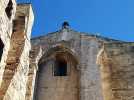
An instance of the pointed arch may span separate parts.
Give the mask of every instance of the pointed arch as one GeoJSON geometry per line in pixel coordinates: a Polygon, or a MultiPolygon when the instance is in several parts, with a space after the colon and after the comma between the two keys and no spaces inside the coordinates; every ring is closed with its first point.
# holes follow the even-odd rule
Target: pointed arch
{"type": "Polygon", "coordinates": [[[77,55],[75,51],[68,48],[69,47],[61,46],[54,46],[56,47],[52,47],[46,50],[46,53],[45,51],[42,57],[41,57],[38,64],[40,65],[42,62],[46,62],[46,61],[50,59],[48,58],[50,58],[56,54],[57,53],[67,53],[71,58],[72,56],[72,58],[78,66],[80,61],[78,55],[78,53],[77,55]]]}
{"type": "Polygon", "coordinates": [[[77,56],[75,52],[68,48],[64,46],[56,46],[47,50],[43,55],[39,61],[38,66],[39,66],[38,69],[36,83],[35,96],[35,100],[50,100],[49,94],[50,96],[53,91],[54,95],[54,96],[51,97],[51,100],[63,100],[64,97],[64,100],[79,100],[79,71],[77,68],[78,63],[79,65],[79,61],[77,56]],[[69,95],[66,95],[67,94],[69,95]]]}

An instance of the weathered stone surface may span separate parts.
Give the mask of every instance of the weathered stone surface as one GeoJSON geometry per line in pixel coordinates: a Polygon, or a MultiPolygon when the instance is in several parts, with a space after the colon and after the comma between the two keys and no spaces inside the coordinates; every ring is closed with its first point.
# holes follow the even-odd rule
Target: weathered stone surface
{"type": "MultiPolygon", "coordinates": [[[[66,51],[66,50],[73,53],[72,54],[74,57],[78,62],[76,66],[78,71],[79,71],[78,83],[79,83],[77,87],[79,88],[79,92],[77,96],[77,100],[90,100],[88,99],[97,100],[103,100],[101,86],[101,81],[99,68],[96,63],[97,56],[99,49],[100,43],[99,45],[98,41],[95,36],[87,36],[78,32],[74,31],[69,28],[70,29],[62,29],[59,31],[55,33],[50,34],[46,36],[33,39],[32,41],[32,45],[35,46],[39,46],[42,48],[43,54],[41,54],[46,56],[42,57],[42,58],[41,62],[44,63],[44,74],[39,73],[41,72],[40,71],[38,72],[39,76],[37,77],[39,77],[36,83],[37,87],[35,91],[36,92],[35,95],[36,95],[40,94],[36,91],[39,91],[43,89],[43,83],[45,87],[47,83],[48,84],[51,84],[50,85],[55,83],[56,85],[56,79],[54,82],[54,76],[52,76],[52,68],[51,64],[53,61],[51,57],[52,56],[53,58],[54,54],[53,53],[58,49],[62,51],[62,47],[63,48],[65,48],[65,50],[63,49],[63,51],[66,51]],[[50,77],[53,82],[47,81],[50,77]],[[37,86],[41,86],[38,84],[42,84],[42,89],[37,86]],[[44,61],[48,60],[47,63],[44,61]],[[51,61],[51,63],[48,62],[51,61]],[[49,70],[49,71],[46,70],[50,69],[49,70]],[[53,49],[56,48],[57,48],[57,49],[53,49]],[[46,64],[49,63],[48,65],[46,64]],[[46,67],[49,66],[48,68],[46,67]]],[[[45,98],[47,99],[45,100],[49,100],[50,99],[47,95],[51,95],[53,92],[58,94],[57,95],[56,98],[59,99],[64,96],[64,99],[69,97],[69,96],[62,94],[61,95],[59,91],[59,95],[55,90],[52,90],[57,87],[53,87],[51,90],[49,89],[45,92],[44,92],[43,91],[44,95],[40,98],[35,98],[35,100],[42,100],[45,98]],[[47,92],[46,98],[45,96],[45,93],[46,93],[47,92]]],[[[61,81],[60,84],[70,84],[63,81],[61,81]]],[[[39,71],[41,66],[39,64],[38,69],[39,71]]],[[[103,40],[100,39],[100,41],[106,41],[102,39],[103,40]]],[[[69,76],[71,77],[69,73],[68,78],[69,76]]],[[[50,98],[53,100],[53,97],[50,98]]],[[[72,93],[73,95],[73,90],[72,93]]]]}
{"type": "MultiPolygon", "coordinates": [[[[44,68],[44,72],[37,71],[37,74],[39,74],[38,78],[35,83],[35,96],[40,95],[40,98],[36,98],[34,97],[35,100],[42,100],[45,98],[46,100],[53,99],[54,96],[50,98],[49,97],[53,92],[59,100],[63,95],[66,98],[70,96],[68,96],[63,94],[62,95],[58,95],[58,91],[52,90],[56,87],[52,87],[51,91],[49,89],[45,92],[40,93],[37,91],[44,90],[47,90],[46,89],[42,88],[45,87],[47,83],[48,84],[50,85],[55,83],[56,85],[56,82],[51,82],[46,80],[52,79],[50,81],[54,81],[51,75],[52,72],[53,60],[50,59],[54,58],[54,56],[53,52],[57,53],[56,52],[56,50],[62,50],[62,47],[66,49],[62,51],[71,51],[73,54],[75,59],[78,61],[77,66],[77,70],[79,70],[79,78],[78,76],[79,82],[79,94],[77,99],[82,100],[116,100],[113,95],[117,96],[122,95],[121,94],[125,96],[120,98],[118,97],[118,100],[122,100],[122,98],[124,98],[124,100],[134,100],[130,97],[134,96],[132,94],[132,90],[129,92],[124,93],[118,93],[116,89],[115,90],[111,88],[111,83],[117,85],[113,85],[113,86],[120,87],[119,85],[124,84],[120,86],[129,86],[125,83],[128,81],[117,80],[115,81],[111,81],[111,77],[118,78],[114,76],[122,77],[123,73],[125,73],[126,72],[115,73],[111,74],[111,69],[108,68],[110,67],[101,67],[103,66],[113,66],[111,65],[115,63],[115,60],[113,62],[109,62],[109,57],[108,59],[107,55],[111,55],[111,57],[114,57],[113,53],[118,55],[124,53],[122,54],[126,54],[122,57],[117,56],[113,59],[117,59],[116,63],[118,63],[115,67],[120,63],[121,65],[120,61],[122,62],[124,66],[128,67],[125,69],[129,68],[129,64],[128,60],[123,59],[124,57],[126,58],[128,57],[130,61],[131,62],[133,62],[132,58],[130,58],[129,57],[133,55],[132,54],[128,54],[133,51],[133,50],[132,46],[130,51],[129,47],[131,43],[126,43],[122,41],[114,40],[106,38],[99,36],[92,35],[88,35],[84,33],[81,33],[74,31],[67,27],[68,28],[63,28],[57,32],[53,33],[47,35],[32,39],[31,44],[32,42],[32,46],[40,46],[42,49],[42,58],[41,62],[44,63],[42,67],[40,66],[42,65],[38,65],[38,71],[41,68],[39,67],[44,68]],[[109,51],[102,56],[104,50],[103,50],[105,47],[107,51],[107,48],[109,51]],[[110,44],[114,44],[119,46],[115,47],[117,46],[112,47],[112,45],[110,48],[110,44]],[[126,45],[126,47],[125,47],[121,50],[122,45],[126,45]],[[99,65],[95,62],[99,61],[99,65]],[[131,95],[129,98],[126,96],[131,95]],[[120,84],[116,84],[117,81],[120,84]],[[44,94],[47,93],[47,95],[44,94]],[[103,64],[104,61],[104,65],[103,64]]],[[[130,75],[133,75],[131,71],[130,75]]],[[[134,83],[128,83],[132,85],[134,83]]],[[[65,82],[61,83],[63,82],[60,83],[61,85],[65,82]]]]}
{"type": "Polygon", "coordinates": [[[99,57],[99,60],[102,78],[103,90],[105,100],[133,100],[134,94],[134,82],[133,75],[134,67],[133,69],[134,61],[133,59],[134,55],[134,43],[126,43],[120,42],[118,43],[114,43],[104,44],[104,47],[99,57]],[[107,92],[108,91],[110,92],[107,92]]]}
{"type": "Polygon", "coordinates": [[[12,14],[10,20],[8,17],[5,11],[6,7],[7,7],[10,0],[0,0],[0,38],[2,41],[4,45],[2,57],[0,63],[1,61],[0,66],[0,84],[1,86],[2,77],[4,70],[5,66],[6,62],[5,64],[7,57],[8,52],[10,45],[10,40],[12,32],[13,25],[12,24],[12,20],[14,19],[15,15],[16,8],[16,4],[15,0],[12,0],[12,4],[13,2],[12,7],[12,14]]]}
{"type": "MultiPolygon", "coordinates": [[[[13,30],[13,32],[10,38],[10,34],[9,37],[10,48],[6,50],[8,51],[6,62],[5,60],[5,66],[3,75],[2,76],[1,74],[2,78],[0,89],[0,100],[24,100],[25,98],[26,90],[26,86],[29,67],[29,52],[31,48],[30,39],[30,33],[29,33],[31,30],[33,18],[31,15],[32,15],[31,5],[27,4],[22,4],[24,5],[18,5],[14,21],[11,31],[13,30]],[[29,27],[27,28],[26,24],[27,25],[28,23],[29,27]],[[28,20],[29,19],[31,20],[28,20]]],[[[1,63],[2,65],[2,62],[1,63]]]]}
{"type": "Polygon", "coordinates": [[[0,50],[2,50],[1,56],[0,69],[0,100],[64,100],[134,100],[134,72],[133,74],[134,68],[133,69],[134,61],[134,43],[130,43],[111,39],[95,35],[88,34],[75,31],[70,28],[69,23],[65,22],[61,28],[61,29],[57,31],[44,36],[42,36],[31,39],[31,44],[30,39],[31,30],[34,18],[31,6],[30,4],[19,4],[16,6],[15,0],[0,0],[0,44],[0,50]],[[65,66],[67,67],[66,73],[62,76],[55,76],[55,66],[57,66],[57,59],[63,61],[65,66]]]}
{"type": "Polygon", "coordinates": [[[28,79],[27,83],[26,92],[25,100],[33,100],[34,95],[34,91],[36,76],[37,69],[38,67],[38,63],[42,55],[42,51],[40,47],[32,47],[32,50],[30,52],[30,62],[28,75],[28,79]]]}

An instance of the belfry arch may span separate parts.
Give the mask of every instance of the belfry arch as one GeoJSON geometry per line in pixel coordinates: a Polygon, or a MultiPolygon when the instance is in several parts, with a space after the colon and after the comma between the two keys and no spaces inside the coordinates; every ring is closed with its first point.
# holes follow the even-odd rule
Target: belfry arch
{"type": "Polygon", "coordinates": [[[77,57],[73,51],[65,47],[57,46],[47,50],[46,52],[41,58],[38,64],[38,69],[36,81],[35,92],[35,99],[33,100],[79,100],[79,71],[77,68],[79,62],[77,58],[77,57]]]}

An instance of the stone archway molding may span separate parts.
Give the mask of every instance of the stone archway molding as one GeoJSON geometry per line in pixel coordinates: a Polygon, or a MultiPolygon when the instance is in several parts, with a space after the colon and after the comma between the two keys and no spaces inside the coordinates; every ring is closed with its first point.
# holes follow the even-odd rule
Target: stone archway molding
{"type": "Polygon", "coordinates": [[[43,54],[38,63],[38,65],[42,63],[42,62],[46,62],[49,58],[58,52],[61,52],[66,53],[66,52],[70,54],[72,58],[72,60],[73,58],[76,63],[78,67],[79,66],[79,62],[80,62],[78,54],[72,49],[69,48],[64,45],[60,44],[55,44],[57,45],[54,45],[46,50],[43,54]]]}

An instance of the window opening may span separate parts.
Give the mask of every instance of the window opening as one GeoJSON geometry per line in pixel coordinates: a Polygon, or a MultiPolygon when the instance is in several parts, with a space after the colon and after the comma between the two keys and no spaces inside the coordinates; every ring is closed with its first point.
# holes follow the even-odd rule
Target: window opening
{"type": "Polygon", "coordinates": [[[0,40],[0,62],[2,57],[4,45],[1,39],[0,40]]]}
{"type": "Polygon", "coordinates": [[[56,58],[54,69],[54,76],[67,76],[67,63],[65,59],[60,55],[59,57],[59,54],[56,58]]]}
{"type": "Polygon", "coordinates": [[[8,18],[10,19],[12,14],[13,4],[11,0],[9,0],[9,2],[5,10],[6,13],[8,18]]]}

